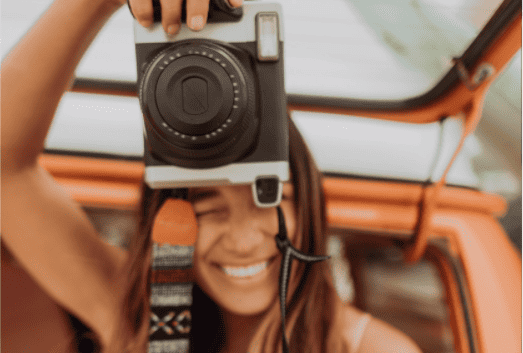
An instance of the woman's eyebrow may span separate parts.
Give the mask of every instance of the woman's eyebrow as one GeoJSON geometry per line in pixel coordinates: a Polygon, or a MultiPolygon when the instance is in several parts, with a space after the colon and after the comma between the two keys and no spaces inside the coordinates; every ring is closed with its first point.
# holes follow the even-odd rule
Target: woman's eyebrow
{"type": "Polygon", "coordinates": [[[218,191],[214,189],[210,189],[206,190],[202,190],[198,190],[189,194],[188,200],[192,203],[200,202],[201,201],[215,197],[219,196],[219,192],[218,191]]]}

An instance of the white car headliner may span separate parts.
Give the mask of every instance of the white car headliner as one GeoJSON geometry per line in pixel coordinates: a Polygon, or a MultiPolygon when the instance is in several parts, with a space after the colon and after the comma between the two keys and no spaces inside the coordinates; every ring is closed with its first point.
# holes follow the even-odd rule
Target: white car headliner
{"type": "MultiPolygon", "coordinates": [[[[439,123],[423,124],[411,124],[354,117],[295,111],[292,117],[307,142],[320,169],[325,173],[372,178],[424,182],[430,178],[437,158],[442,130],[439,123]]],[[[143,154],[143,139],[142,116],[137,98],[78,93],[66,93],[60,104],[46,141],[45,149],[71,152],[141,158],[143,154]]],[[[481,152],[476,137],[470,136],[467,141],[446,178],[448,184],[477,188],[479,182],[472,166],[472,158],[481,152]]]]}

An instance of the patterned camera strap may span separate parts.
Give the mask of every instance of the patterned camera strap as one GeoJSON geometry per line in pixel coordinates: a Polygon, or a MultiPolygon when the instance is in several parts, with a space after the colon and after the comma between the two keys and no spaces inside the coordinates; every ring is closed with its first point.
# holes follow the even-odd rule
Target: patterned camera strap
{"type": "Polygon", "coordinates": [[[148,353],[187,353],[190,349],[190,333],[192,325],[191,308],[193,299],[192,292],[194,281],[193,266],[194,244],[197,233],[197,227],[192,208],[186,201],[169,199],[164,204],[156,217],[152,232],[153,244],[151,264],[150,331],[148,353]]]}

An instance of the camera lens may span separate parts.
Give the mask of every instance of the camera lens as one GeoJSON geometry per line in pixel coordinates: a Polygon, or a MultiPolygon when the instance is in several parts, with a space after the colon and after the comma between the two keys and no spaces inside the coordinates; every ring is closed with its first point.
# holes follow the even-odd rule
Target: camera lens
{"type": "Polygon", "coordinates": [[[160,157],[169,163],[195,168],[212,167],[233,162],[245,154],[254,141],[258,125],[255,110],[255,93],[252,75],[227,47],[207,40],[198,42],[180,42],[163,51],[155,57],[145,71],[140,84],[140,101],[146,124],[146,129],[157,145],[161,145],[160,157]]]}
{"type": "MultiPolygon", "coordinates": [[[[221,69],[217,63],[208,58],[198,56],[194,57],[188,56],[178,60],[164,70],[160,76],[156,88],[156,98],[159,110],[166,123],[180,133],[192,136],[211,134],[225,124],[230,112],[233,107],[235,98],[233,86],[227,74],[221,69]]],[[[222,137],[227,135],[226,127],[222,131],[222,137]]]]}

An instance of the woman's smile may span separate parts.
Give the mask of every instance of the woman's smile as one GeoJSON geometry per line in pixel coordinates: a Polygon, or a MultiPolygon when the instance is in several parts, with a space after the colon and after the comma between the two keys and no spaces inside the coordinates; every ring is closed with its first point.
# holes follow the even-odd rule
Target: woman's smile
{"type": "Polygon", "coordinates": [[[268,260],[256,263],[252,265],[248,266],[239,266],[223,265],[215,264],[219,268],[228,276],[235,279],[250,279],[258,275],[258,274],[263,275],[266,271],[265,271],[274,260],[277,257],[273,257],[268,260]]]}
{"type": "MultiPolygon", "coordinates": [[[[278,232],[278,220],[276,208],[260,209],[254,203],[250,186],[242,185],[240,186],[225,186],[191,189],[189,199],[192,203],[198,220],[199,232],[195,249],[195,266],[198,284],[223,310],[240,315],[254,315],[266,311],[278,296],[279,265],[281,257],[276,245],[275,237],[278,232]]],[[[293,201],[293,188],[291,184],[286,184],[283,189],[284,197],[280,206],[286,214],[286,228],[291,237],[296,233],[296,219],[293,201]]]]}

